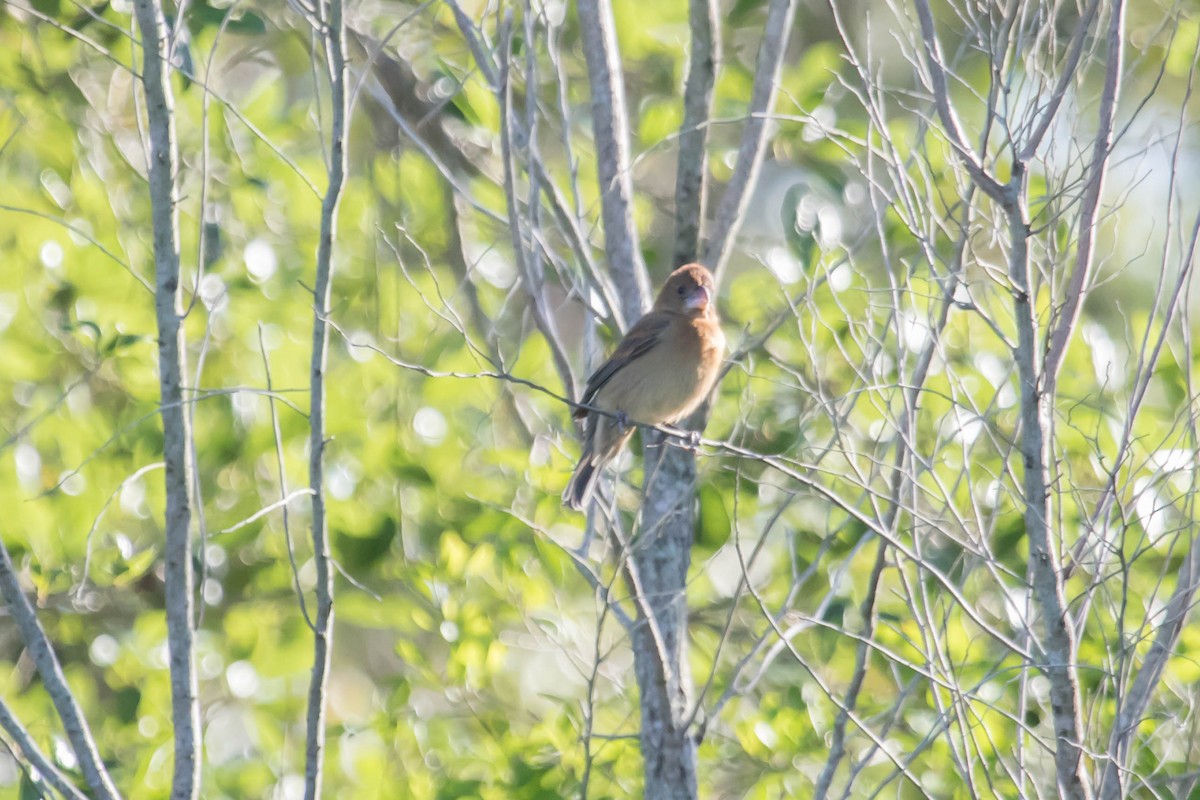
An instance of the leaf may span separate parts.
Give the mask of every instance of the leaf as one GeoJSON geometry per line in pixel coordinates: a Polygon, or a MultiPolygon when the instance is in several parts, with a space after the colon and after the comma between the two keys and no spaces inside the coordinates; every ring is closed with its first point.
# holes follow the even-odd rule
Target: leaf
{"type": "Polygon", "coordinates": [[[102,333],[100,327],[94,322],[90,320],[79,320],[75,322],[68,322],[63,325],[64,329],[68,331],[74,331],[80,329],[87,329],[93,334],[93,338],[98,342],[102,340],[102,333]]]}
{"type": "Polygon", "coordinates": [[[240,16],[232,20],[225,25],[227,31],[241,35],[252,36],[257,36],[264,35],[267,30],[265,22],[262,17],[255,13],[250,11],[246,11],[240,16]]]}
{"type": "Polygon", "coordinates": [[[395,520],[390,516],[384,516],[371,531],[364,535],[360,535],[344,530],[333,531],[334,544],[337,549],[339,560],[345,568],[352,572],[356,572],[372,567],[387,554],[396,535],[397,529],[395,520]]]}
{"type": "MultiPolygon", "coordinates": [[[[112,354],[127,348],[132,345],[142,341],[145,337],[134,334],[117,334],[106,342],[102,351],[104,355],[112,354]]],[[[100,334],[99,328],[93,324],[81,321],[79,325],[92,325],[98,338],[100,334]]]]}
{"type": "Polygon", "coordinates": [[[29,770],[22,771],[19,793],[19,800],[44,800],[47,796],[40,788],[40,782],[35,782],[32,778],[29,770]]]}
{"type": "Polygon", "coordinates": [[[266,24],[262,17],[251,11],[244,10],[237,16],[225,21],[236,9],[236,4],[228,8],[217,8],[206,2],[196,4],[190,9],[189,22],[201,30],[205,28],[219,28],[224,25],[224,31],[244,35],[262,35],[266,33],[266,24]]]}
{"type": "Polygon", "coordinates": [[[86,10],[74,18],[69,24],[70,29],[77,31],[81,31],[89,25],[101,18],[105,11],[109,8],[110,4],[109,0],[104,1],[86,10]]]}
{"type": "Polygon", "coordinates": [[[1019,543],[1024,539],[1026,531],[1023,517],[1018,514],[1008,514],[995,536],[993,547],[995,554],[1002,559],[1006,559],[1014,554],[1019,543]]]}
{"type": "Polygon", "coordinates": [[[138,718],[138,711],[142,695],[141,690],[136,687],[130,686],[115,691],[118,718],[127,724],[136,722],[138,718]]]}
{"type": "Polygon", "coordinates": [[[721,493],[710,485],[703,485],[699,491],[699,515],[697,523],[697,544],[715,550],[728,540],[731,529],[731,522],[721,493]]]}
{"type": "Polygon", "coordinates": [[[151,547],[143,550],[122,561],[113,564],[113,586],[126,586],[140,578],[156,562],[158,554],[156,550],[151,547]]]}

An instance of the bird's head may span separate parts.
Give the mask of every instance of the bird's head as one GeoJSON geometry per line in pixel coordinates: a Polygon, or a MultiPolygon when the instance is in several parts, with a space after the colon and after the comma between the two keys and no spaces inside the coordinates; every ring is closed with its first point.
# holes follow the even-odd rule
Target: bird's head
{"type": "Polygon", "coordinates": [[[697,316],[714,314],[715,286],[713,276],[704,266],[697,264],[690,264],[679,268],[670,275],[663,286],[655,303],[656,310],[667,311],[697,316]]]}

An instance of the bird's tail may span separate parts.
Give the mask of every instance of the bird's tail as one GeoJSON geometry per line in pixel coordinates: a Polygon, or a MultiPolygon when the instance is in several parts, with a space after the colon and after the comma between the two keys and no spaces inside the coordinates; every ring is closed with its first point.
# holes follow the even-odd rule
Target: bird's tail
{"type": "Polygon", "coordinates": [[[590,453],[585,452],[572,475],[562,496],[564,505],[576,511],[583,510],[589,502],[601,473],[590,453]]]}
{"type": "Polygon", "coordinates": [[[584,438],[583,452],[563,494],[563,504],[575,510],[584,510],[590,502],[599,482],[604,466],[614,459],[632,436],[634,432],[634,427],[620,428],[609,426],[605,420],[593,417],[589,418],[584,438]]]}

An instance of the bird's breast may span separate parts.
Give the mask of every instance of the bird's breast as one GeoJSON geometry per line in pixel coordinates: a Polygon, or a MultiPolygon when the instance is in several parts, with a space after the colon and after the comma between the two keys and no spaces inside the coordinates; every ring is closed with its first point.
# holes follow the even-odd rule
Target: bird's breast
{"type": "Polygon", "coordinates": [[[621,370],[597,395],[597,406],[621,411],[634,421],[652,424],[671,423],[686,417],[697,408],[711,389],[719,372],[724,352],[724,337],[718,323],[712,320],[682,318],[667,329],[656,346],[621,370]]]}

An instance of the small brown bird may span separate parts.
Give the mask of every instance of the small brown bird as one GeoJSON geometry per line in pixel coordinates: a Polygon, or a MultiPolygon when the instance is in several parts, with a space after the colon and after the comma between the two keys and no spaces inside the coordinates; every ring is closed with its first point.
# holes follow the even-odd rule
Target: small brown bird
{"type": "Polygon", "coordinates": [[[667,279],[652,308],[630,330],[614,352],[589,379],[580,403],[610,413],[605,415],[577,407],[573,416],[586,419],[582,456],[563,494],[563,503],[578,511],[589,503],[602,467],[617,456],[634,431],[630,422],[658,425],[674,423],[689,416],[704,400],[717,380],[726,342],[714,304],[714,282],[710,271],[698,264],[689,264],[674,271],[667,279]]]}

